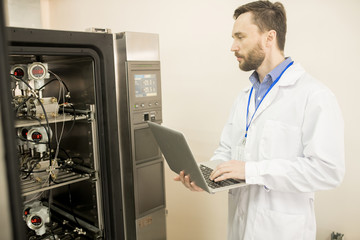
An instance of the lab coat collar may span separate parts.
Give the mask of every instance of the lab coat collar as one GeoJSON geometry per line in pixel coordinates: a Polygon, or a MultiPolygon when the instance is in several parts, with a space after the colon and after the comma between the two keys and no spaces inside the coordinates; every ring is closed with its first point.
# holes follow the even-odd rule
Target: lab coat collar
{"type": "Polygon", "coordinates": [[[243,90],[243,92],[244,92],[246,93],[250,91],[251,87],[252,86],[247,86],[249,87],[245,87],[243,90]]]}
{"type": "Polygon", "coordinates": [[[305,72],[304,68],[298,63],[295,63],[287,69],[282,76],[277,84],[279,87],[288,86],[294,85],[297,81],[305,72]]]}
{"type": "MultiPolygon", "coordinates": [[[[297,81],[305,72],[304,68],[298,63],[295,63],[287,69],[279,81],[274,87],[277,85],[279,87],[289,86],[294,85],[297,81]]],[[[252,86],[249,86],[245,88],[244,87],[243,92],[247,93],[250,91],[251,87],[252,86]]]]}

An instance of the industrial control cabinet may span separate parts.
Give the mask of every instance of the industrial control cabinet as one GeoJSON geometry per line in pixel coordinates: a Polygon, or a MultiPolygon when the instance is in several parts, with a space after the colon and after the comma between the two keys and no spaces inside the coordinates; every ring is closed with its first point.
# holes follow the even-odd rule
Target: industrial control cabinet
{"type": "MultiPolygon", "coordinates": [[[[11,119],[11,130],[6,129],[7,136],[2,136],[3,141],[10,141],[6,160],[7,178],[12,204],[15,210],[13,222],[18,231],[25,233],[15,233],[14,239],[125,239],[123,194],[127,194],[123,189],[119,143],[118,116],[116,105],[113,36],[109,34],[14,28],[7,28],[8,45],[6,59],[8,66],[6,78],[0,80],[8,82],[2,85],[1,93],[9,98],[2,97],[2,103],[9,108],[2,107],[1,116],[11,119]],[[19,208],[22,219],[18,219],[19,208]]],[[[146,205],[142,205],[141,213],[150,208],[146,205]]],[[[141,173],[142,168],[136,170],[141,173]]]]}
{"type": "Polygon", "coordinates": [[[166,209],[164,175],[164,161],[159,148],[148,126],[147,121],[162,123],[162,106],[160,65],[159,38],[157,34],[128,32],[114,34],[116,65],[117,98],[118,116],[120,133],[123,185],[123,191],[130,194],[124,194],[124,213],[126,217],[125,228],[126,239],[150,240],[166,239],[166,209]]]}

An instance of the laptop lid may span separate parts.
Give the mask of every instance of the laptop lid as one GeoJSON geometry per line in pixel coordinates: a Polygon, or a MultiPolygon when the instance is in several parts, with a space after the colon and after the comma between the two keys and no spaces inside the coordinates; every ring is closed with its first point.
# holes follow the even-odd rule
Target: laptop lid
{"type": "Polygon", "coordinates": [[[171,170],[177,174],[184,170],[186,174],[190,174],[191,180],[195,182],[195,184],[206,191],[210,192],[209,188],[203,177],[201,172],[195,159],[192,154],[190,149],[183,134],[171,129],[152,122],[148,122],[150,128],[171,170]]]}

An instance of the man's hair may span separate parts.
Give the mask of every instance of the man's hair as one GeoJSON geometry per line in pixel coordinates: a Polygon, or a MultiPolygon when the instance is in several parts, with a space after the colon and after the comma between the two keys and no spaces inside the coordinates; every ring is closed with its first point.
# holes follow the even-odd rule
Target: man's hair
{"type": "Polygon", "coordinates": [[[286,13],[283,5],[279,2],[272,3],[269,1],[256,1],[241,6],[235,10],[233,16],[235,20],[242,14],[250,11],[253,15],[253,21],[255,25],[257,25],[261,32],[272,30],[275,30],[277,35],[277,43],[280,50],[282,51],[284,50],[286,34],[287,29],[286,18],[286,13]]]}

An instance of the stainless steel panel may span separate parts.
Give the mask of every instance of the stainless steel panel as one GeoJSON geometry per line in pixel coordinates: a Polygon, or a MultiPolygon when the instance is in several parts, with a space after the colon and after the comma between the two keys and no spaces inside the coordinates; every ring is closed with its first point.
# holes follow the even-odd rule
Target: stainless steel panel
{"type": "Polygon", "coordinates": [[[149,160],[153,160],[157,158],[161,157],[161,154],[158,146],[150,130],[151,129],[147,127],[145,128],[135,129],[134,131],[135,153],[135,159],[136,163],[149,160]]]}
{"type": "Polygon", "coordinates": [[[159,41],[158,34],[141,33],[133,32],[125,32],[126,38],[126,53],[128,61],[160,61],[159,46],[159,41]]]}
{"type": "Polygon", "coordinates": [[[117,102],[118,112],[118,125],[120,130],[122,167],[123,185],[124,206],[126,227],[126,239],[166,239],[165,192],[163,162],[159,148],[148,127],[147,121],[162,122],[161,80],[160,67],[159,40],[157,34],[126,32],[114,34],[115,48],[117,102]],[[152,83],[155,78],[156,84],[152,83]]]}
{"type": "Polygon", "coordinates": [[[137,206],[137,212],[139,217],[144,215],[156,209],[165,207],[165,191],[164,180],[163,161],[157,162],[152,160],[151,162],[144,164],[136,166],[136,184],[137,206]]]}
{"type": "Polygon", "coordinates": [[[137,240],[162,240],[166,239],[166,216],[167,214],[165,209],[161,209],[157,211],[149,214],[141,218],[140,218],[136,221],[137,235],[137,240]]]}

